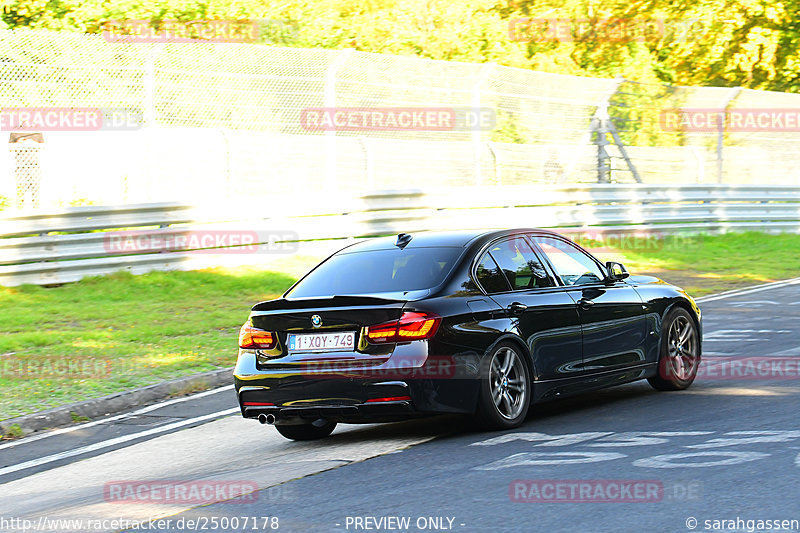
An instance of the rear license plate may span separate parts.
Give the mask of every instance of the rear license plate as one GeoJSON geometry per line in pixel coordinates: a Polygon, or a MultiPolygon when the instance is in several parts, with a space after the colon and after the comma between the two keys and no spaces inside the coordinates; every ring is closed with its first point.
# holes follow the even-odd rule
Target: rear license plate
{"type": "Polygon", "coordinates": [[[353,351],[355,348],[355,332],[340,332],[336,333],[308,334],[288,334],[288,348],[290,352],[306,352],[329,351],[353,351]]]}

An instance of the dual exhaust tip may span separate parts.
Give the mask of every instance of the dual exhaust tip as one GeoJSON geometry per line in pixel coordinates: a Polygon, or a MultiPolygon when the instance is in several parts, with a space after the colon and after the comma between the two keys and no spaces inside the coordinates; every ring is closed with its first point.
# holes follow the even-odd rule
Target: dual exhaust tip
{"type": "MultiPolygon", "coordinates": [[[[270,425],[274,425],[276,421],[276,417],[275,414],[265,414],[263,413],[258,415],[257,420],[262,424],[270,425]]],[[[311,423],[312,425],[318,427],[322,427],[329,423],[325,418],[320,418],[311,423]]]]}
{"type": "Polygon", "coordinates": [[[262,413],[258,415],[258,420],[261,424],[265,424],[274,425],[276,418],[274,414],[266,414],[266,415],[262,413]]]}

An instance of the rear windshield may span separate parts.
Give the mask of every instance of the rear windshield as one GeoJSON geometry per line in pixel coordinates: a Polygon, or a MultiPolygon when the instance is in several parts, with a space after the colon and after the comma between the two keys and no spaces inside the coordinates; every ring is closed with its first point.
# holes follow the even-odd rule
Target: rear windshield
{"type": "Polygon", "coordinates": [[[432,288],[440,284],[451,270],[464,248],[438,247],[434,248],[417,248],[377,250],[336,254],[320,265],[294,287],[286,296],[296,298],[348,295],[359,295],[390,292],[406,292],[432,288]]]}

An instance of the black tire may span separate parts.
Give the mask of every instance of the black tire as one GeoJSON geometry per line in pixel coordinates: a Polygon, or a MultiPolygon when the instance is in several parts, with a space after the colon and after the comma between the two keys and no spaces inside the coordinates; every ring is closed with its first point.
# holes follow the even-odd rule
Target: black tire
{"type": "Polygon", "coordinates": [[[290,425],[276,425],[275,427],[281,435],[288,439],[299,441],[317,440],[329,436],[335,428],[337,424],[336,422],[327,422],[321,426],[316,426],[312,424],[290,425]]]}
{"type": "Polygon", "coordinates": [[[524,422],[529,409],[532,391],[531,371],[527,357],[517,345],[507,342],[502,342],[485,358],[481,366],[480,383],[480,393],[476,418],[482,428],[492,430],[504,430],[518,427],[524,422]],[[512,364],[503,372],[502,366],[507,360],[513,354],[512,364]]]}
{"type": "Polygon", "coordinates": [[[695,379],[699,368],[701,354],[698,331],[694,320],[684,308],[675,308],[668,313],[663,323],[658,365],[658,375],[647,379],[653,388],[663,391],[672,391],[683,390],[689,387],[695,379]],[[684,328],[689,328],[688,333],[684,328]]]}

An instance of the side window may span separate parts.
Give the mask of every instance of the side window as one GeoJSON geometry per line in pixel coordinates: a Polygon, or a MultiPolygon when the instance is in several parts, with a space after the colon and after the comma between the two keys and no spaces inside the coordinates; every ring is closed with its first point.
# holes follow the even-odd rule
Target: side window
{"type": "Polygon", "coordinates": [[[488,251],[500,267],[514,290],[520,290],[554,286],[555,284],[547,274],[543,266],[530,246],[524,238],[517,237],[496,244],[488,251]]]}
{"type": "Polygon", "coordinates": [[[595,261],[573,245],[562,240],[543,236],[533,236],[532,238],[542,250],[550,261],[561,280],[566,286],[589,284],[604,281],[605,274],[595,261]]]}
{"type": "Polygon", "coordinates": [[[508,291],[509,287],[507,282],[493,258],[488,253],[483,256],[477,267],[476,272],[478,281],[487,293],[494,293],[508,291]]]}

